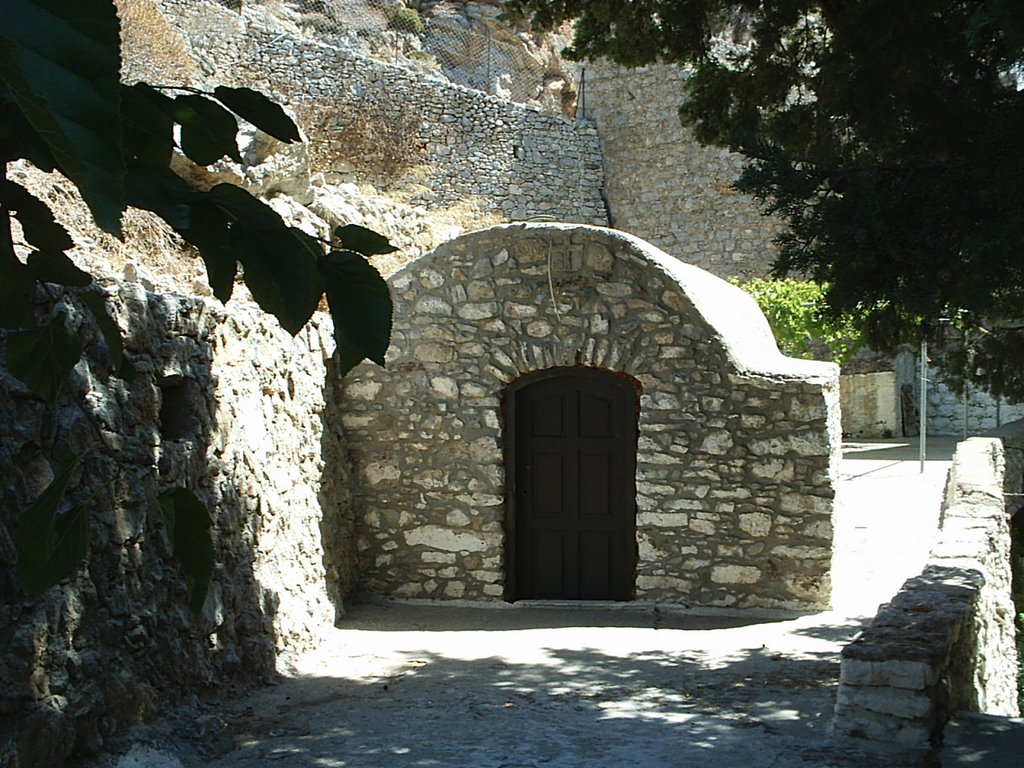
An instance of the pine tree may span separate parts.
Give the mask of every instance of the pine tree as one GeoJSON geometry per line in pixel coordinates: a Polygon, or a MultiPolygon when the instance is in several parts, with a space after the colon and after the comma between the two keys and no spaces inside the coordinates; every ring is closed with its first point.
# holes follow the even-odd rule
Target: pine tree
{"type": "Polygon", "coordinates": [[[528,17],[542,29],[575,18],[575,39],[567,54],[576,59],[607,58],[630,67],[663,59],[690,68],[679,115],[700,142],[742,152],[750,161],[736,184],[789,225],[778,240],[777,274],[801,273],[828,285],[827,302],[834,312],[867,312],[870,339],[884,348],[926,337],[946,355],[953,386],[966,379],[1010,400],[1024,400],[1024,263],[1024,4],[1017,0],[781,0],[774,2],[695,0],[558,0],[509,0],[507,13],[528,17]]]}

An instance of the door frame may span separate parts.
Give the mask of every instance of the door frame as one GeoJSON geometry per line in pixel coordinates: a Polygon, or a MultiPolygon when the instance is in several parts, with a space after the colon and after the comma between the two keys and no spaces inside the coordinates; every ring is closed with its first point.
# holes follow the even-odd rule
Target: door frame
{"type": "MultiPolygon", "coordinates": [[[[635,418],[637,440],[639,436],[640,400],[643,388],[641,383],[630,374],[589,366],[578,365],[574,366],[557,366],[524,374],[506,386],[502,394],[501,404],[503,417],[503,429],[505,484],[505,592],[504,599],[508,602],[514,602],[519,598],[516,594],[517,574],[517,516],[516,503],[517,491],[516,462],[517,455],[516,432],[516,396],[519,390],[543,380],[568,376],[589,378],[606,382],[610,376],[630,384],[635,393],[635,418]]],[[[636,512],[635,499],[635,484],[636,478],[634,473],[634,521],[636,512]]],[[[634,445],[634,455],[637,449],[634,445]]]]}

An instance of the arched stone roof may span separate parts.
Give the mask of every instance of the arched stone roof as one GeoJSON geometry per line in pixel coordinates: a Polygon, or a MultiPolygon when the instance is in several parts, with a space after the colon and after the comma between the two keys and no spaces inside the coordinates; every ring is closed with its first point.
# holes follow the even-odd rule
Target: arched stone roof
{"type": "Polygon", "coordinates": [[[362,365],[342,384],[344,418],[357,475],[356,505],[361,517],[358,540],[365,585],[370,590],[416,597],[499,598],[504,595],[505,430],[503,404],[506,386],[525,374],[555,367],[588,366],[628,375],[640,384],[636,483],[638,559],[635,596],[693,604],[820,608],[828,602],[831,549],[831,469],[839,444],[837,366],[791,359],[780,354],[760,309],[742,290],[624,233],[588,226],[531,223],[502,226],[463,235],[412,263],[389,279],[395,301],[395,326],[385,371],[362,365]]]}

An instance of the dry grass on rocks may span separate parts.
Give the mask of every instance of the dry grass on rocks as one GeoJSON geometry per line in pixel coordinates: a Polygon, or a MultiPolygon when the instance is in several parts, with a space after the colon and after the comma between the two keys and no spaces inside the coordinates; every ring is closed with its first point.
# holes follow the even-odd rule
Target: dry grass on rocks
{"type": "MultiPolygon", "coordinates": [[[[129,263],[143,265],[150,274],[168,283],[168,287],[190,293],[197,276],[205,280],[205,270],[197,252],[177,235],[163,220],[149,212],[129,207],[122,219],[124,239],[120,240],[99,229],[94,223],[90,212],[74,184],[59,173],[45,173],[25,163],[16,163],[8,167],[8,177],[20,184],[49,207],[57,221],[67,229],[75,244],[71,256],[77,265],[97,276],[122,274],[129,263]]],[[[20,231],[15,227],[15,243],[24,245],[20,231]]]]}

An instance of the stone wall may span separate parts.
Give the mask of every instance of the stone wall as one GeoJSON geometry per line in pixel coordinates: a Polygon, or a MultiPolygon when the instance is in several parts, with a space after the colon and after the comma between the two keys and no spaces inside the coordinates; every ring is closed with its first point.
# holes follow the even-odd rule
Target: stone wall
{"type": "Polygon", "coordinates": [[[520,225],[494,228],[458,238],[390,278],[397,314],[387,372],[359,367],[344,383],[341,411],[354,465],[361,583],[369,591],[405,597],[498,600],[506,594],[505,491],[502,397],[506,386],[527,373],[553,367],[583,365],[630,375],[641,384],[636,482],[636,598],[698,605],[806,609],[827,606],[832,542],[832,467],[839,445],[837,370],[834,365],[782,358],[755,303],[742,291],[635,238],[592,227],[520,225]]]}
{"type": "Polygon", "coordinates": [[[968,389],[966,400],[962,395],[957,395],[942,383],[940,370],[931,369],[927,400],[927,428],[930,434],[943,435],[963,435],[965,426],[967,435],[982,434],[1024,417],[1024,405],[1007,403],[1003,400],[994,398],[986,392],[968,389]]]}
{"type": "MultiPolygon", "coordinates": [[[[965,402],[963,396],[954,394],[943,382],[942,370],[928,367],[926,428],[929,435],[969,436],[987,434],[1024,417],[1024,405],[1007,403],[1003,400],[993,398],[985,392],[969,389],[966,403],[966,435],[965,430],[965,402]]],[[[905,434],[917,435],[919,431],[920,405],[920,379],[919,356],[904,348],[896,357],[894,362],[903,420],[907,428],[905,434]]]]}
{"type": "Polygon", "coordinates": [[[597,125],[605,167],[605,192],[612,226],[631,233],[684,260],[724,278],[739,277],[745,279],[766,275],[774,255],[773,236],[778,232],[778,224],[761,215],[754,199],[731,188],[742,167],[742,157],[727,151],[700,146],[680,123],[678,109],[683,99],[683,70],[671,65],[653,65],[629,70],[605,63],[591,63],[587,65],[580,106],[597,125]]]}
{"type": "Polygon", "coordinates": [[[428,207],[440,207],[478,198],[483,211],[498,213],[507,220],[546,216],[562,221],[603,224],[608,221],[600,192],[604,179],[596,130],[591,126],[482,93],[432,75],[356,54],[309,36],[287,20],[270,16],[259,6],[234,13],[210,1],[161,0],[161,6],[187,40],[208,82],[257,88],[293,108],[320,155],[333,156],[341,177],[393,186],[404,180],[405,201],[428,207]]]}
{"type": "Polygon", "coordinates": [[[870,625],[843,651],[834,725],[838,731],[869,738],[912,743],[939,743],[947,719],[958,710],[1017,716],[1017,663],[1010,555],[1009,516],[1018,504],[1023,475],[1020,456],[1024,443],[1024,422],[1018,422],[991,438],[972,438],[960,443],[954,456],[943,505],[939,538],[922,575],[908,580],[892,601],[883,607],[870,625]]]}
{"type": "Polygon", "coordinates": [[[55,412],[49,412],[3,369],[0,375],[0,765],[44,768],[61,765],[70,752],[93,753],[113,730],[153,715],[159,705],[193,696],[242,674],[247,681],[265,678],[292,653],[308,649],[333,625],[341,594],[353,583],[352,520],[341,435],[334,419],[325,419],[325,385],[333,343],[321,319],[293,339],[251,303],[235,298],[228,309],[212,299],[153,292],[137,281],[103,282],[103,294],[127,341],[127,350],[138,372],[130,384],[110,376],[110,362],[96,327],[78,302],[51,289],[45,301],[57,303],[86,349],[55,412]],[[95,444],[69,485],[68,500],[89,506],[91,551],[83,568],[35,598],[22,595],[15,569],[19,514],[53,477],[50,459],[61,447],[82,451],[95,444]],[[156,495],[176,485],[190,488],[211,509],[217,566],[204,610],[197,617],[187,609],[184,580],[171,554],[156,495]]]}

